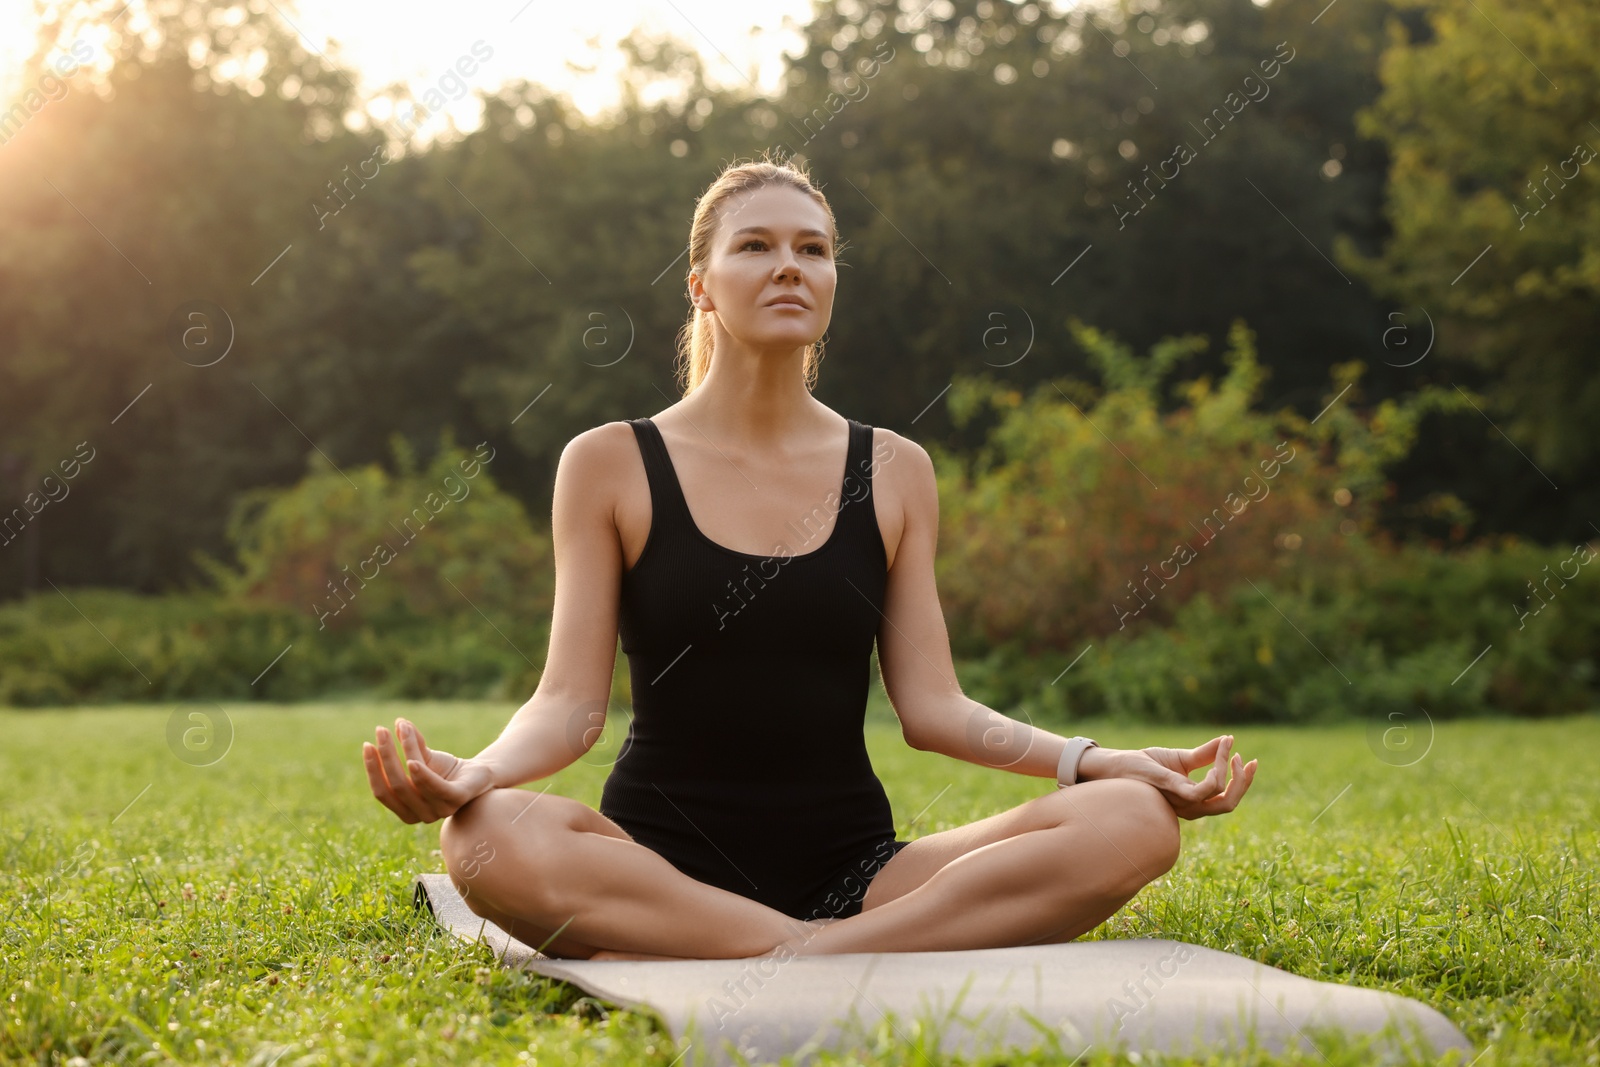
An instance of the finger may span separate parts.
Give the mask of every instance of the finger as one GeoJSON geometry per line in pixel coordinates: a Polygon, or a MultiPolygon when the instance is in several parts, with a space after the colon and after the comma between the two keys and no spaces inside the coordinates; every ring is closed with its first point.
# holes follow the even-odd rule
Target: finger
{"type": "Polygon", "coordinates": [[[1191,779],[1187,775],[1164,767],[1160,780],[1152,783],[1165,792],[1172,794],[1181,799],[1191,799],[1198,790],[1202,788],[1202,784],[1191,779]]]}
{"type": "Polygon", "coordinates": [[[415,791],[404,772],[392,737],[385,728],[377,727],[378,742],[374,747],[381,772],[387,780],[384,795],[381,799],[404,821],[410,823],[421,821],[423,812],[415,791]]]}
{"type": "Polygon", "coordinates": [[[388,782],[381,764],[376,746],[370,742],[363,742],[362,753],[364,766],[372,792],[379,800],[384,800],[390,793],[388,782]]]}
{"type": "Polygon", "coordinates": [[[431,766],[432,758],[432,751],[427,744],[420,729],[408,719],[407,724],[409,732],[413,735],[420,754],[421,762],[431,766]]]}
{"type": "Polygon", "coordinates": [[[373,794],[381,799],[383,794],[387,792],[388,784],[377,756],[377,748],[370,742],[362,742],[362,756],[364,766],[373,794]]]}
{"type": "Polygon", "coordinates": [[[1211,802],[1220,813],[1234,810],[1242,793],[1243,783],[1243,761],[1241,755],[1233,754],[1230,758],[1229,766],[1231,774],[1227,787],[1219,796],[1212,798],[1211,802]]]}
{"type": "Polygon", "coordinates": [[[1228,767],[1230,775],[1226,788],[1212,800],[1222,811],[1231,811],[1242,794],[1243,778],[1243,757],[1234,753],[1229,756],[1228,767]]]}
{"type": "Polygon", "coordinates": [[[448,807],[451,812],[465,802],[464,789],[460,784],[446,780],[429,766],[412,759],[406,765],[424,802],[432,802],[436,811],[441,807],[448,807]]]}
{"type": "Polygon", "coordinates": [[[1240,783],[1237,793],[1232,796],[1232,803],[1230,810],[1238,805],[1251,785],[1257,769],[1257,761],[1253,759],[1247,763],[1243,763],[1236,780],[1240,783]]]}
{"type": "Polygon", "coordinates": [[[455,796],[460,790],[459,784],[449,781],[427,764],[415,759],[407,759],[406,768],[411,774],[415,786],[419,793],[448,796],[455,796]]]}
{"type": "Polygon", "coordinates": [[[395,802],[384,772],[377,747],[369,742],[364,742],[362,754],[370,786],[375,797],[387,808],[404,820],[411,821],[413,817],[395,802]]]}
{"type": "Polygon", "coordinates": [[[1219,792],[1225,791],[1229,781],[1231,768],[1236,757],[1234,753],[1235,736],[1231,735],[1225,735],[1223,742],[1219,745],[1214,766],[1217,771],[1220,787],[1219,792]]]}
{"type": "Polygon", "coordinates": [[[1223,735],[1216,739],[1213,761],[1204,778],[1197,783],[1189,795],[1197,801],[1214,797],[1224,792],[1228,778],[1227,773],[1228,759],[1232,743],[1232,735],[1223,735]]]}
{"type": "Polygon", "coordinates": [[[1207,742],[1190,750],[1177,750],[1182,764],[1186,771],[1191,771],[1207,765],[1214,762],[1217,750],[1223,744],[1224,736],[1219,736],[1207,742]]]}
{"type": "Polygon", "coordinates": [[[1166,749],[1146,749],[1157,769],[1140,768],[1147,773],[1142,777],[1169,795],[1169,799],[1185,803],[1197,802],[1215,794],[1218,790],[1213,780],[1214,770],[1204,779],[1197,781],[1188,776],[1195,768],[1189,765],[1189,757],[1194,750],[1166,749]],[[1172,764],[1175,764],[1183,770],[1174,769],[1172,764]]]}
{"type": "Polygon", "coordinates": [[[426,756],[421,743],[420,735],[413,724],[402,718],[396,718],[396,724],[395,733],[401,744],[405,758],[422,762],[426,762],[426,756]]]}
{"type": "Polygon", "coordinates": [[[1152,783],[1179,801],[1190,803],[1200,801],[1216,793],[1215,785],[1210,782],[1210,777],[1197,781],[1182,772],[1164,768],[1160,781],[1152,783]]]}
{"type": "Polygon", "coordinates": [[[420,821],[426,810],[402,767],[393,739],[388,730],[380,726],[377,730],[379,738],[378,749],[383,768],[388,778],[391,792],[395,802],[420,821]]]}
{"type": "MultiPolygon", "coordinates": [[[[1256,759],[1236,767],[1234,777],[1224,795],[1212,799],[1199,806],[1199,815],[1211,815],[1228,813],[1234,810],[1248,789],[1254,777],[1257,765],[1256,759]]],[[[1235,756],[1236,765],[1243,757],[1235,756]]]]}
{"type": "Polygon", "coordinates": [[[1187,751],[1153,746],[1149,746],[1129,754],[1145,758],[1129,760],[1123,769],[1119,770],[1116,776],[1124,776],[1147,782],[1163,792],[1181,795],[1192,783],[1182,771],[1177,769],[1187,751]]]}
{"type": "MultiPolygon", "coordinates": [[[[462,758],[440,750],[430,748],[416,724],[406,719],[397,719],[397,733],[400,737],[408,760],[415,760],[448,781],[456,766],[462,762],[462,758]]],[[[414,785],[416,780],[413,774],[414,785]]]]}

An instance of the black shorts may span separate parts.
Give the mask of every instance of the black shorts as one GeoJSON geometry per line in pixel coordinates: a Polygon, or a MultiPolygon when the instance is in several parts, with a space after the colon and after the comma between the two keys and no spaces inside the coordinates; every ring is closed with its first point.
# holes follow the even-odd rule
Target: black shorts
{"type": "Polygon", "coordinates": [[[792,917],[804,919],[843,918],[859,914],[870,881],[878,872],[908,841],[885,839],[867,849],[858,857],[842,866],[813,898],[792,917]]]}

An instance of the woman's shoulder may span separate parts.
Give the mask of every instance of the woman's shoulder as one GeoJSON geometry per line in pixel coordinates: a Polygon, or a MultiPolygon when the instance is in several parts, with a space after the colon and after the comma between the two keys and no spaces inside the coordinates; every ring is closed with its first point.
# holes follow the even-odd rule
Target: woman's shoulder
{"type": "Polygon", "coordinates": [[[917,442],[886,427],[869,425],[872,431],[872,456],[875,463],[881,465],[897,457],[909,458],[912,462],[900,464],[900,469],[913,468],[920,471],[932,469],[932,461],[927,451],[917,442]]]}
{"type": "Polygon", "coordinates": [[[615,420],[584,430],[569,440],[563,448],[558,463],[560,468],[567,468],[584,477],[598,477],[624,468],[628,457],[639,454],[635,431],[629,420],[615,420]]]}

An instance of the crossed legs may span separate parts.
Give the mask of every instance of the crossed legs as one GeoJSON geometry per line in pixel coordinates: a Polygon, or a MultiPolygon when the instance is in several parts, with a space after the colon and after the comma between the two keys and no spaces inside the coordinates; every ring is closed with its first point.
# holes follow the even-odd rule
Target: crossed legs
{"type": "Polygon", "coordinates": [[[548,955],[581,958],[734,958],[758,956],[786,943],[798,954],[968,949],[1069,941],[1096,927],[1177,860],[1179,824],[1168,802],[1153,786],[1125,779],[1110,779],[1053,791],[981,820],[914,840],[887,862],[871,881],[859,915],[829,921],[801,922],[756,901],[690,878],[594,809],[571,798],[517,789],[491,789],[441,824],[441,852],[470,909],[548,955]]]}
{"type": "Polygon", "coordinates": [[[1041,796],[976,822],[912,840],[870,882],[860,914],[791,937],[787,942],[799,955],[871,951],[927,951],[972,949],[1070,941],[1095,928],[1177,860],[1180,837],[1177,816],[1156,788],[1127,778],[1088,782],[1041,796]]]}
{"type": "Polygon", "coordinates": [[[690,878],[653,850],[632,840],[620,826],[588,805],[565,796],[514,789],[493,789],[469,802],[441,824],[441,851],[453,880],[469,908],[524,942],[554,957],[591,958],[602,949],[669,958],[735,958],[761,955],[805,925],[754,900],[690,878]]]}

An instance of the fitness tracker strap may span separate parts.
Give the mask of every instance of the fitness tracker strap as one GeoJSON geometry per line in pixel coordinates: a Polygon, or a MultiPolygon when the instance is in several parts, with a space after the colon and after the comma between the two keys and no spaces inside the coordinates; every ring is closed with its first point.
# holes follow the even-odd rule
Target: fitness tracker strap
{"type": "Polygon", "coordinates": [[[1059,788],[1065,788],[1076,783],[1078,767],[1085,749],[1098,746],[1097,742],[1084,736],[1074,736],[1068,740],[1062,752],[1058,765],[1057,779],[1059,788]]]}

